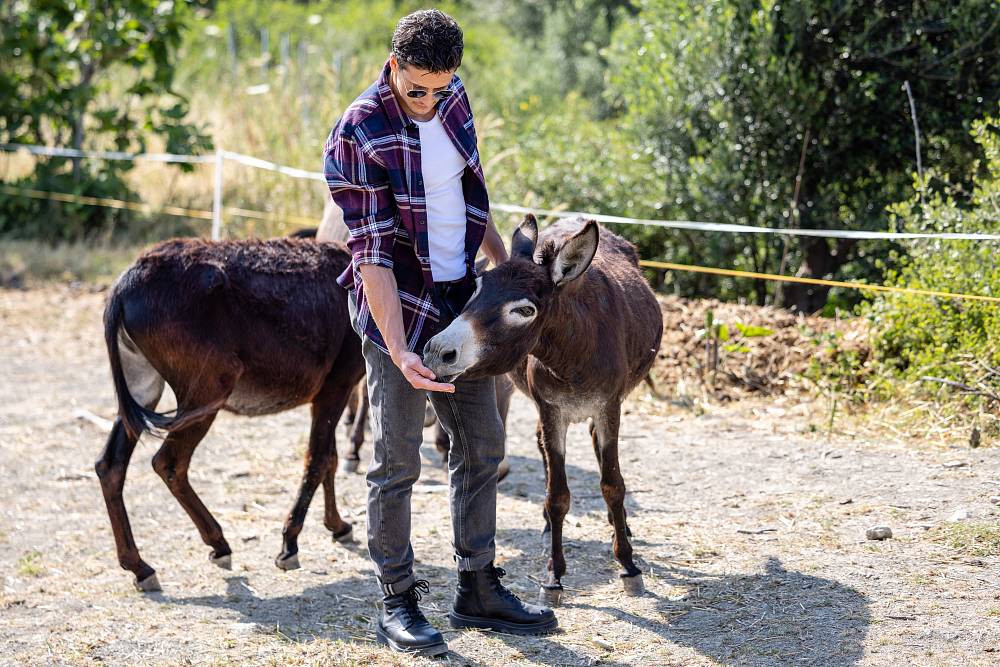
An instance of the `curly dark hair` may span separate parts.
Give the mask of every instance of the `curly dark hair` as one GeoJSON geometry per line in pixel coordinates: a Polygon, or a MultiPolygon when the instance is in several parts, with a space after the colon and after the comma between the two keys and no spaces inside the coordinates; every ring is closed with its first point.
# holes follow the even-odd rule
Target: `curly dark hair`
{"type": "Polygon", "coordinates": [[[391,48],[398,61],[404,65],[409,65],[434,73],[448,72],[457,69],[461,63],[464,48],[463,33],[457,22],[450,16],[436,9],[415,11],[400,19],[393,34],[391,48]]]}

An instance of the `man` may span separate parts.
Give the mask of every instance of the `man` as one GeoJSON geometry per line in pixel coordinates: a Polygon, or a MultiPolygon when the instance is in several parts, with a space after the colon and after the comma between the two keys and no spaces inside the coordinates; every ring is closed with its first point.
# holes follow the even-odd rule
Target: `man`
{"type": "Polygon", "coordinates": [[[325,173],[332,197],[344,213],[354,261],[337,281],[349,291],[352,323],[361,337],[366,364],[373,434],[373,460],[368,472],[368,548],[385,602],[377,628],[377,639],[397,650],[435,656],[448,650],[441,634],[428,623],[417,603],[429,584],[414,577],[410,529],[410,490],[419,475],[425,395],[429,397],[453,444],[449,457],[450,501],[458,585],[449,621],[454,628],[474,627],[521,634],[548,632],[558,624],[551,609],[525,604],[499,582],[504,570],[494,567],[497,467],[504,454],[504,428],[497,410],[493,380],[439,382],[418,356],[426,341],[457,316],[475,289],[475,256],[480,248],[497,265],[508,255],[491,219],[471,109],[461,80],[455,75],[463,53],[463,33],[454,19],[436,10],[422,10],[401,18],[393,34],[391,54],[378,80],[351,104],[332,131],[325,146],[325,173]]]}

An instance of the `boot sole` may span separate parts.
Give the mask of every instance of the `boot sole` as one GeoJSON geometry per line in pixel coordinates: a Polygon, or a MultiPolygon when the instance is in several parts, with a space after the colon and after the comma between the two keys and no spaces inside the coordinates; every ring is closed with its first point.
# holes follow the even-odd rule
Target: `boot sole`
{"type": "Polygon", "coordinates": [[[408,647],[398,644],[389,637],[385,635],[380,627],[376,627],[376,638],[378,643],[389,646],[393,651],[406,654],[428,657],[434,657],[442,655],[448,652],[448,645],[444,642],[425,646],[413,647],[408,647]]]}
{"type": "Polygon", "coordinates": [[[461,629],[485,629],[508,634],[521,635],[540,635],[549,633],[556,629],[559,621],[555,618],[543,623],[529,625],[512,623],[492,618],[469,616],[452,611],[449,615],[449,621],[452,628],[461,629]]]}

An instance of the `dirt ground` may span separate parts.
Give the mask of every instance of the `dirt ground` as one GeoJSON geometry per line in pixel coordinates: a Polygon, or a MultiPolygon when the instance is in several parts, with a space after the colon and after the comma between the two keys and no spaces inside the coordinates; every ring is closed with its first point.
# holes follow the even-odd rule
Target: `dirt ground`
{"type": "MultiPolygon", "coordinates": [[[[566,530],[569,571],[559,633],[541,638],[514,638],[493,633],[446,631],[452,652],[436,663],[460,665],[1000,665],[1000,497],[1000,448],[959,449],[900,441],[894,436],[876,440],[815,434],[822,407],[783,398],[718,407],[697,415],[639,392],[632,397],[622,423],[622,470],[630,491],[626,505],[648,591],[642,598],[625,598],[618,581],[593,453],[583,425],[571,429],[568,456],[573,503],[566,530]],[[879,542],[865,540],[867,527],[890,525],[895,537],[879,542]]],[[[142,556],[157,569],[164,592],[144,595],[133,591],[131,575],[117,566],[110,527],[93,467],[107,432],[76,415],[82,409],[111,420],[115,407],[101,331],[102,294],[81,287],[0,290],[0,665],[434,664],[400,658],[374,645],[376,591],[363,545],[332,543],[315,503],[300,541],[302,569],[284,573],[273,567],[283,521],[299,479],[308,427],[308,407],[253,420],[223,414],[200,446],[192,465],[191,482],[222,525],[234,550],[234,571],[215,569],[192,524],[149,465],[157,441],[140,442],[126,483],[126,501],[142,556]]],[[[546,559],[540,539],[543,472],[534,441],[534,408],[518,394],[508,423],[513,472],[500,486],[498,552],[512,588],[532,599],[546,559]]],[[[450,558],[446,478],[428,440],[423,477],[415,492],[413,538],[418,574],[432,583],[425,608],[432,622],[444,630],[454,574],[450,558]]],[[[338,497],[358,536],[364,535],[364,475],[340,475],[338,497]]]]}

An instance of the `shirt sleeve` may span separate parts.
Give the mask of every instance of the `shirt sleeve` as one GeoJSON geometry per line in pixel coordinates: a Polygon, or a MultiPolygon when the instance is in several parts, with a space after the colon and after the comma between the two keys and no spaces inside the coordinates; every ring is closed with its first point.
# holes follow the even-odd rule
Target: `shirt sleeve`
{"type": "Polygon", "coordinates": [[[368,263],[392,269],[395,237],[395,201],[392,195],[386,169],[362,149],[353,133],[346,133],[338,126],[331,134],[324,151],[324,173],[333,200],[342,209],[345,223],[349,231],[348,246],[352,254],[354,266],[368,263]]]}

